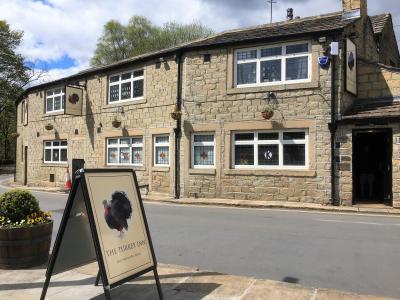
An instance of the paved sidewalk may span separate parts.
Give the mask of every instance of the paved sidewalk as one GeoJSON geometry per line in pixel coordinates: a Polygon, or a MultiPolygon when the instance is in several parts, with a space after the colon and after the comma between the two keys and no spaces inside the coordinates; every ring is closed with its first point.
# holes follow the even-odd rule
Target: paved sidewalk
{"type": "MultiPolygon", "coordinates": [[[[335,299],[346,300],[388,300],[394,298],[386,298],[348,293],[333,290],[308,288],[295,284],[285,283],[267,280],[260,280],[253,278],[228,275],[205,271],[200,271],[194,268],[160,264],[158,268],[161,283],[165,299],[184,300],[216,299],[249,300],[265,299],[276,300],[294,299],[299,300],[331,300],[335,299]]],[[[53,276],[48,290],[46,299],[104,299],[102,286],[97,287],[93,285],[97,271],[97,262],[82,267],[53,276]]],[[[0,270],[0,299],[26,300],[33,299],[39,299],[44,280],[45,269],[43,267],[27,270],[0,270]]],[[[111,294],[113,299],[147,299],[159,299],[152,272],[112,290],[111,294]]]]}
{"type": "MultiPolygon", "coordinates": [[[[332,212],[349,213],[383,214],[400,216],[400,209],[386,206],[365,206],[361,205],[349,206],[341,206],[325,205],[313,203],[292,202],[278,201],[246,200],[238,200],[214,198],[185,198],[175,199],[172,197],[164,195],[166,194],[151,193],[147,195],[146,190],[142,190],[142,194],[143,200],[153,202],[179,204],[186,205],[208,205],[234,207],[253,208],[273,208],[286,209],[309,210],[332,212]]],[[[52,192],[65,194],[67,192],[61,188],[53,187],[35,187],[18,185],[10,180],[1,181],[0,184],[7,188],[18,188],[36,191],[52,192]]]]}

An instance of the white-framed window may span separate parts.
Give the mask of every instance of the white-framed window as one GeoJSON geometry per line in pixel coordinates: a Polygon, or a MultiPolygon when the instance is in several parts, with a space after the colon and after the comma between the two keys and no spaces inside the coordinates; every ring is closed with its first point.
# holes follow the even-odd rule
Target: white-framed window
{"type": "Polygon", "coordinates": [[[152,138],[154,138],[154,166],[169,166],[170,156],[170,152],[169,135],[156,135],[152,138]]]}
{"type": "Polygon", "coordinates": [[[47,163],[67,163],[68,161],[67,153],[68,151],[68,145],[66,140],[56,140],[52,141],[44,141],[44,162],[47,163]]]}
{"type": "Polygon", "coordinates": [[[65,97],[64,88],[56,88],[54,89],[46,90],[45,103],[46,113],[61,112],[65,111],[64,110],[64,99],[65,97]]]}
{"type": "Polygon", "coordinates": [[[109,91],[108,96],[109,103],[113,103],[123,101],[135,100],[143,98],[144,92],[144,69],[139,69],[137,70],[129,71],[118,74],[114,74],[109,77],[109,91]]]}
{"type": "Polygon", "coordinates": [[[235,51],[235,87],[245,87],[280,84],[308,82],[311,80],[311,42],[302,42],[279,44],[260,47],[255,48],[239,49],[235,51]]]}
{"type": "Polygon", "coordinates": [[[192,168],[211,168],[215,167],[215,137],[214,133],[192,133],[192,152],[191,150],[192,157],[192,168]]]}
{"type": "Polygon", "coordinates": [[[236,132],[233,134],[232,165],[236,168],[284,169],[308,169],[308,129],[297,130],[270,131],[236,132]]]}
{"type": "Polygon", "coordinates": [[[107,165],[124,165],[143,166],[144,155],[143,146],[143,136],[136,136],[134,137],[108,138],[107,141],[107,165]]]}
{"type": "Polygon", "coordinates": [[[21,104],[22,110],[22,118],[21,120],[23,125],[27,125],[28,123],[28,99],[24,99],[21,104]]]}

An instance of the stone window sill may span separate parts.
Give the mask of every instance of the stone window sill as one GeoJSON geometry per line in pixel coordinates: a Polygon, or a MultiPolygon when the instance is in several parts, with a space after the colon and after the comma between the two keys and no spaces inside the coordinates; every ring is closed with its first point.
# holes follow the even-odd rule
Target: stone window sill
{"type": "Polygon", "coordinates": [[[123,169],[131,169],[135,171],[146,171],[146,167],[144,166],[139,166],[123,165],[105,165],[104,167],[108,168],[123,169]]]}
{"type": "Polygon", "coordinates": [[[307,83],[285,84],[280,85],[260,86],[256,87],[236,88],[231,88],[227,90],[227,94],[238,94],[251,93],[264,92],[279,91],[296,90],[303,89],[318,88],[319,86],[319,82],[307,82],[307,83]]]}
{"type": "Polygon", "coordinates": [[[142,99],[125,101],[124,102],[110,103],[104,104],[102,105],[102,109],[106,109],[104,110],[110,109],[114,109],[117,107],[121,107],[125,106],[143,104],[147,102],[148,101],[144,98],[142,98],[142,99]]]}
{"type": "Polygon", "coordinates": [[[255,176],[277,176],[298,177],[315,177],[316,175],[316,171],[314,170],[257,170],[252,170],[246,169],[248,170],[240,169],[225,169],[224,171],[224,175],[234,175],[255,176]]]}
{"type": "Polygon", "coordinates": [[[170,167],[152,167],[152,171],[159,172],[168,172],[170,171],[170,167]]]}
{"type": "Polygon", "coordinates": [[[197,168],[190,168],[189,170],[189,174],[194,175],[214,175],[216,174],[216,170],[215,169],[197,168]]]}
{"type": "Polygon", "coordinates": [[[42,167],[61,167],[66,168],[68,167],[68,163],[63,164],[61,163],[42,163],[42,167]]]}

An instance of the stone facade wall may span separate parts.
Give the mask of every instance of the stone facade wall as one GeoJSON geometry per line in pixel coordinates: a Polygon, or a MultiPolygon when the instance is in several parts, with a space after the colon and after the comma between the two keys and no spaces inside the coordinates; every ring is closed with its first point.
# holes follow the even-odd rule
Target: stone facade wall
{"type": "Polygon", "coordinates": [[[323,53],[322,45],[312,42],[312,79],[310,83],[254,88],[235,88],[232,82],[233,54],[235,49],[228,49],[188,53],[185,59],[184,74],[184,120],[185,132],[182,147],[188,148],[185,153],[190,151],[190,137],[193,132],[212,132],[217,135],[216,148],[220,150],[216,157],[216,167],[214,171],[192,169],[190,159],[184,159],[185,171],[188,175],[184,183],[185,187],[184,192],[185,196],[206,197],[217,197],[237,199],[248,199],[326,203],[330,203],[330,136],[328,125],[330,118],[331,77],[330,71],[319,68],[316,58],[323,53]],[[304,128],[309,130],[309,169],[300,171],[290,170],[275,170],[233,169],[230,163],[231,151],[231,136],[234,131],[247,130],[295,129],[293,128],[304,128]],[[266,93],[274,91],[276,109],[274,117],[267,121],[262,119],[261,112],[266,103],[266,93]],[[203,63],[203,53],[211,53],[211,62],[203,63]]]}
{"type": "Polygon", "coordinates": [[[389,66],[400,67],[400,58],[395,34],[393,30],[393,26],[392,19],[387,23],[383,30],[381,35],[379,37],[379,57],[380,55],[379,61],[384,64],[389,66]]]}
{"type": "MultiPolygon", "coordinates": [[[[87,79],[87,88],[84,92],[83,116],[72,116],[61,114],[44,114],[45,91],[41,90],[31,93],[28,97],[28,109],[29,121],[26,127],[19,120],[18,129],[20,136],[17,140],[18,155],[17,160],[16,180],[22,183],[24,178],[23,146],[28,146],[28,185],[55,186],[64,186],[66,166],[71,164],[73,158],[84,158],[86,168],[107,167],[106,156],[106,139],[112,137],[118,137],[140,135],[144,140],[144,165],[140,167],[133,167],[137,172],[139,182],[143,184],[149,184],[153,191],[159,191],[173,194],[173,173],[174,159],[172,155],[169,167],[158,169],[156,175],[151,176],[153,165],[153,135],[161,133],[170,135],[171,147],[169,151],[173,151],[173,129],[177,123],[169,117],[175,106],[177,85],[177,64],[173,58],[169,58],[157,69],[153,61],[145,65],[136,65],[122,69],[118,72],[144,66],[145,74],[145,80],[144,99],[117,104],[107,104],[108,84],[108,74],[103,74],[87,79]],[[68,164],[49,164],[43,162],[43,141],[53,140],[64,139],[68,140],[68,164]],[[116,116],[122,121],[121,127],[116,129],[111,124],[116,116]],[[53,125],[54,129],[49,131],[45,129],[45,125],[49,123],[53,125]],[[55,183],[49,182],[50,173],[55,175],[55,183]],[[117,111],[123,107],[123,113],[117,111]]],[[[21,106],[17,110],[21,112],[21,106]]]]}

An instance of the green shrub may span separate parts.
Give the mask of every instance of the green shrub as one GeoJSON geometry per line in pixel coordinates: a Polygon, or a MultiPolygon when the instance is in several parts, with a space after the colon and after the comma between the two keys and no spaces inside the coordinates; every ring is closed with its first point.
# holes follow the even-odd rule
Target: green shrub
{"type": "Polygon", "coordinates": [[[13,222],[18,222],[24,219],[31,214],[40,212],[39,204],[37,200],[29,191],[16,189],[7,192],[0,196],[0,216],[4,217],[13,222]]]}

